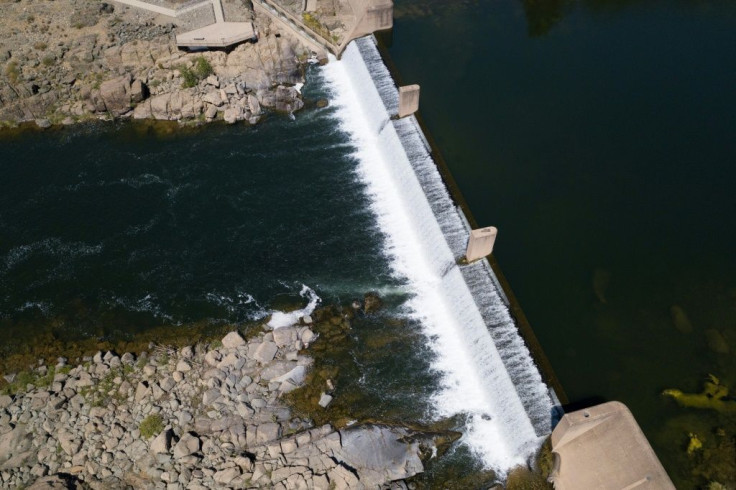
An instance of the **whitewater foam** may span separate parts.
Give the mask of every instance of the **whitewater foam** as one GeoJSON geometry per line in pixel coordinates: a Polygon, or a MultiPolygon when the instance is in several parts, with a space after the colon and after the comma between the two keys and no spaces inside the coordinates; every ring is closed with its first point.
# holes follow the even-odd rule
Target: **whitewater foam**
{"type": "Polygon", "coordinates": [[[308,298],[308,304],[304,308],[289,312],[284,312],[276,310],[273,311],[271,318],[267,324],[270,328],[274,329],[292,326],[296,324],[305,316],[310,315],[321,301],[321,299],[314,290],[303,284],[300,293],[299,293],[301,297],[308,298]]]}
{"type": "Polygon", "coordinates": [[[433,399],[438,418],[464,413],[467,421],[462,441],[490,468],[502,473],[516,465],[525,463],[534,453],[549,430],[552,402],[528,351],[519,336],[502,295],[494,284],[486,261],[462,268],[457,266],[458,248],[467,241],[468,230],[464,219],[454,205],[431,157],[428,145],[414,117],[391,121],[398,104],[398,92],[371,38],[365,38],[350,44],[339,63],[333,60],[323,68],[323,75],[332,91],[336,117],[342,130],[349,134],[354,145],[358,176],[364,182],[381,230],[386,234],[385,252],[390,259],[393,272],[397,277],[406,280],[413,295],[405,305],[406,314],[419,321],[435,355],[431,366],[441,374],[441,388],[433,399]],[[484,306],[480,309],[476,300],[479,292],[488,298],[479,301],[484,306]]]}

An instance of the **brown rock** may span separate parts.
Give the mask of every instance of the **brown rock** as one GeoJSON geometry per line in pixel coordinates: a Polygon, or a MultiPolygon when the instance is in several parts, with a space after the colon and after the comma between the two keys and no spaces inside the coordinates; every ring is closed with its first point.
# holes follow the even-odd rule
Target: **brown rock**
{"type": "Polygon", "coordinates": [[[126,75],[104,82],[100,87],[99,93],[102,100],[107,111],[116,116],[122,115],[131,109],[131,86],[130,77],[126,75]]]}

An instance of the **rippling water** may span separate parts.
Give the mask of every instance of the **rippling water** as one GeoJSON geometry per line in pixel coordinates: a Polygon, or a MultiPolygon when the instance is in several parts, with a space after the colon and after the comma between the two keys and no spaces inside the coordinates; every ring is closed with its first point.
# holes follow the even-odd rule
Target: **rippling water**
{"type": "MultiPolygon", "coordinates": [[[[355,177],[348,138],[335,128],[330,109],[306,111],[295,120],[277,116],[254,128],[216,126],[166,135],[127,125],[94,125],[80,129],[28,134],[0,143],[0,295],[1,322],[0,343],[32,338],[24,320],[65,319],[64,332],[69,335],[113,335],[116,330],[138,329],[161,323],[186,323],[206,318],[234,322],[263,318],[280,296],[298,293],[303,283],[320,291],[326,300],[348,299],[375,287],[396,288],[400,286],[390,277],[381,250],[381,235],[367,206],[362,184],[355,177]]],[[[324,96],[317,83],[310,97],[324,96]]]]}

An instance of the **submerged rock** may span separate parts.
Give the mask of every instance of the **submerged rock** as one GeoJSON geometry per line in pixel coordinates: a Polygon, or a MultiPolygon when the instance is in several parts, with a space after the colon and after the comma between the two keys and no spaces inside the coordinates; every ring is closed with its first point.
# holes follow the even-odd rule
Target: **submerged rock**
{"type": "Polygon", "coordinates": [[[365,294],[364,301],[364,312],[369,313],[375,312],[381,309],[383,305],[382,300],[377,292],[370,292],[365,294]]]}
{"type": "Polygon", "coordinates": [[[704,384],[704,388],[703,392],[698,394],[684,393],[680,390],[676,389],[665,389],[662,394],[673,398],[681,405],[687,407],[713,409],[722,412],[736,412],[736,401],[728,397],[729,391],[728,387],[722,384],[716,376],[710,374],[704,384]]]}
{"type": "Polygon", "coordinates": [[[685,334],[692,333],[693,327],[686,313],[681,307],[677,305],[673,305],[670,309],[671,318],[676,329],[685,334]]]}
{"type": "Polygon", "coordinates": [[[729,346],[722,334],[718,330],[714,329],[709,329],[705,331],[707,343],[710,350],[716,353],[721,354],[728,354],[730,350],[729,346]]]}

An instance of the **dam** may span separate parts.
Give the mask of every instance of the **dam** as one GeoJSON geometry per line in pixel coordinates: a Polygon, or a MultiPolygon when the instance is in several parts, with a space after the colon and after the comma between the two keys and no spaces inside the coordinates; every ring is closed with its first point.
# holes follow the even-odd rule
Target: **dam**
{"type": "Polygon", "coordinates": [[[432,367],[442,374],[442,387],[434,400],[438,416],[466,415],[467,419],[464,441],[487,466],[501,473],[530,459],[553,428],[559,415],[559,401],[545,383],[510,314],[508,300],[486,258],[466,265],[461,263],[470,233],[470,226],[462,211],[454,202],[431,155],[430,146],[414,115],[397,119],[399,91],[372,37],[359,38],[347,46],[340,62],[332,62],[324,67],[343,130],[350,134],[357,149],[358,171],[368,188],[373,209],[385,234],[394,274],[407,278],[416,295],[407,304],[407,314],[419,320],[436,357],[432,367]]]}

